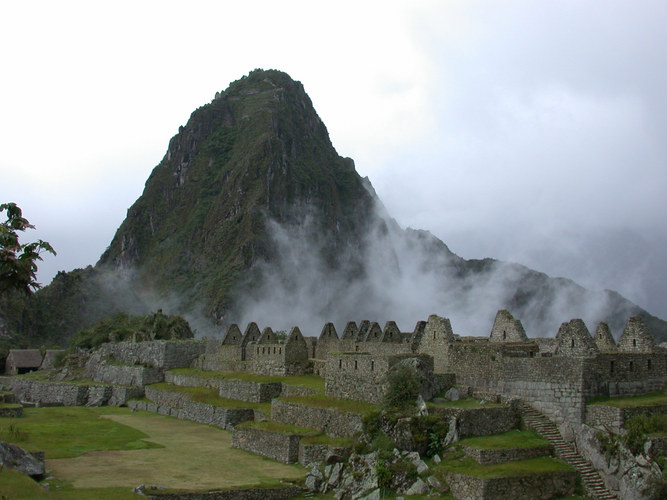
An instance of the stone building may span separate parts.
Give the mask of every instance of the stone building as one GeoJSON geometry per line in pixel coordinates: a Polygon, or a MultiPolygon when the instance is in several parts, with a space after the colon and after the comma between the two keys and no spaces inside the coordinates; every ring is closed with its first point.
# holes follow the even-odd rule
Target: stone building
{"type": "Polygon", "coordinates": [[[42,363],[43,357],[39,349],[10,349],[5,361],[5,374],[10,375],[14,375],[27,373],[38,370],[42,363]]]}
{"type": "Polygon", "coordinates": [[[554,338],[529,338],[520,321],[503,309],[497,314],[488,337],[467,337],[454,334],[449,319],[432,314],[427,321],[419,321],[412,332],[402,332],[394,321],[388,321],[382,329],[378,323],[365,320],[358,325],[349,321],[340,337],[332,323],[325,324],[319,336],[305,339],[296,326],[285,341],[280,340],[269,327],[261,332],[255,323],[250,323],[242,336],[237,325],[231,325],[221,343],[211,343],[196,364],[207,369],[220,370],[243,370],[266,375],[289,375],[315,373],[325,377],[327,395],[373,402],[381,400],[387,371],[399,360],[406,357],[425,356],[431,360],[434,377],[455,378],[457,385],[507,398],[518,396],[560,424],[579,423],[583,420],[586,402],[597,396],[630,396],[660,390],[667,380],[667,350],[656,345],[640,317],[631,317],[617,345],[606,324],[599,325],[593,337],[582,320],[574,319],[562,324],[554,338]]]}

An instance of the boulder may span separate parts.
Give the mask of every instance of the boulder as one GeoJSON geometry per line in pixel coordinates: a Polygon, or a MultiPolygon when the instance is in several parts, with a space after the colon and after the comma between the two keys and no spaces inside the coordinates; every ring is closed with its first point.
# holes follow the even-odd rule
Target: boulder
{"type": "Polygon", "coordinates": [[[429,486],[441,492],[446,492],[448,489],[446,485],[445,485],[439,480],[434,476],[429,476],[426,481],[429,486]]]}
{"type": "Polygon", "coordinates": [[[422,479],[419,478],[409,487],[405,494],[409,496],[414,495],[422,495],[427,494],[430,488],[422,479]]]}
{"type": "Polygon", "coordinates": [[[13,444],[4,442],[0,442],[0,466],[14,469],[36,478],[41,478],[45,472],[44,458],[38,454],[31,453],[13,444]]]}
{"type": "Polygon", "coordinates": [[[457,388],[453,387],[446,391],[445,395],[445,399],[449,401],[456,401],[460,399],[461,399],[461,394],[460,392],[457,388]]]}

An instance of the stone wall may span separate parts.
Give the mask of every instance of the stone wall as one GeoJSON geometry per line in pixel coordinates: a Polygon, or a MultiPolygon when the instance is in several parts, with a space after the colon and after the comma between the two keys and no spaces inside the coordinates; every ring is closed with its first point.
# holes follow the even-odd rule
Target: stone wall
{"type": "Polygon", "coordinates": [[[186,401],[190,400],[191,398],[190,394],[182,392],[163,390],[153,388],[148,385],[145,389],[145,397],[157,404],[174,408],[181,409],[186,401]]]}
{"type": "Polygon", "coordinates": [[[219,383],[221,379],[209,377],[199,377],[195,376],[178,374],[169,371],[165,373],[164,381],[169,384],[178,386],[193,387],[202,387],[215,389],[219,389],[219,383]]]}
{"type": "Polygon", "coordinates": [[[248,402],[261,403],[269,402],[274,398],[280,396],[282,392],[282,385],[280,382],[274,383],[261,383],[243,380],[226,379],[218,380],[219,393],[221,397],[248,402]]]}
{"type": "Polygon", "coordinates": [[[339,411],[331,408],[322,408],[306,406],[284,401],[277,399],[272,402],[271,409],[271,420],[282,423],[312,428],[317,429],[332,437],[348,437],[361,430],[361,415],[353,413],[339,411]]]}
{"type": "Polygon", "coordinates": [[[450,421],[452,417],[456,417],[459,428],[459,433],[461,437],[473,436],[480,436],[504,433],[510,430],[519,428],[521,420],[521,414],[518,402],[501,406],[494,406],[479,408],[445,408],[433,406],[429,406],[428,410],[430,414],[440,416],[443,420],[450,421]]]}
{"type": "Polygon", "coordinates": [[[147,497],[152,500],[285,500],[298,497],[304,492],[304,488],[294,485],[290,485],[280,488],[265,488],[235,489],[215,491],[191,493],[146,493],[147,497]]]}
{"type": "Polygon", "coordinates": [[[447,475],[447,482],[452,493],[456,498],[470,500],[533,500],[539,498],[550,498],[570,495],[574,493],[577,483],[577,474],[573,471],[564,471],[529,475],[498,478],[481,478],[473,476],[451,473],[447,475]]]}
{"type": "Polygon", "coordinates": [[[94,384],[81,385],[62,382],[46,382],[14,377],[0,377],[0,383],[10,388],[16,395],[19,400],[34,403],[40,406],[97,406],[108,405],[121,406],[126,404],[129,399],[143,396],[143,390],[139,388],[94,384]]]}
{"type": "Polygon", "coordinates": [[[306,467],[326,462],[331,457],[335,457],[336,461],[343,461],[347,459],[351,453],[351,449],[327,444],[308,444],[303,442],[303,439],[299,444],[299,452],[298,461],[300,465],[306,467]]]}
{"type": "MultiPolygon", "coordinates": [[[[215,407],[213,405],[186,400],[182,401],[182,406],[177,408],[167,403],[175,401],[168,397],[161,397],[157,396],[158,401],[129,401],[127,406],[134,410],[143,410],[209,425],[211,425],[228,430],[232,430],[238,423],[254,419],[254,413],[252,409],[236,409],[215,407]]],[[[158,392],[168,392],[166,391],[155,391],[158,392]]]]}
{"type": "Polygon", "coordinates": [[[617,397],[634,396],[662,390],[663,385],[667,380],[667,368],[665,356],[660,353],[637,353],[604,353],[589,359],[586,362],[584,375],[589,382],[596,385],[596,395],[617,397]]]}
{"type": "Polygon", "coordinates": [[[249,428],[241,426],[234,429],[232,436],[232,447],[239,448],[248,451],[285,463],[293,463],[298,461],[299,455],[299,444],[301,437],[297,435],[289,435],[273,432],[269,432],[261,429],[249,428]]]}
{"type": "Polygon", "coordinates": [[[586,412],[585,422],[588,426],[601,428],[613,433],[620,434],[622,428],[627,420],[633,417],[640,415],[667,414],[667,405],[662,405],[646,407],[633,407],[619,408],[611,406],[599,404],[587,405],[586,412]]]}
{"type": "Polygon", "coordinates": [[[666,379],[665,358],[658,354],[643,354],[639,353],[617,354],[605,353],[590,357],[571,358],[563,356],[542,357],[536,355],[531,341],[518,348],[518,344],[485,343],[458,341],[447,346],[441,365],[455,373],[458,384],[468,385],[479,390],[520,397],[559,424],[577,424],[583,422],[585,415],[585,403],[597,395],[636,395],[660,390],[666,379]]]}
{"type": "Polygon", "coordinates": [[[372,355],[368,353],[332,353],[327,360],[325,390],[327,396],[344,399],[360,400],[376,404],[381,402],[386,391],[385,376],[390,367],[389,358],[385,356],[372,355]]]}
{"type": "Polygon", "coordinates": [[[153,367],[147,367],[139,365],[131,366],[125,365],[109,364],[102,361],[98,363],[89,363],[87,370],[88,375],[95,381],[99,382],[122,385],[142,387],[146,385],[163,381],[164,377],[163,371],[159,368],[153,367]]]}
{"type": "Polygon", "coordinates": [[[315,394],[316,391],[307,387],[293,385],[282,383],[281,396],[306,396],[310,395],[315,394]]]}
{"type": "Polygon", "coordinates": [[[214,355],[204,355],[199,357],[193,362],[193,366],[207,371],[251,371],[252,363],[251,361],[241,360],[230,360],[222,359],[214,355]]]}
{"type": "Polygon", "coordinates": [[[489,339],[490,342],[524,342],[528,340],[524,329],[520,321],[516,319],[506,310],[498,310],[489,339]]]}
{"type": "Polygon", "coordinates": [[[4,406],[0,404],[0,418],[18,418],[23,416],[23,407],[19,404],[5,404],[4,406]]]}
{"type": "Polygon", "coordinates": [[[207,342],[190,340],[182,341],[170,341],[160,340],[147,342],[129,342],[107,343],[102,345],[97,352],[101,358],[113,359],[119,363],[127,365],[141,365],[169,370],[174,368],[189,367],[197,357],[206,352],[207,342]]]}
{"type": "Polygon", "coordinates": [[[473,459],[481,465],[486,465],[504,463],[512,461],[522,460],[539,457],[553,454],[552,446],[546,444],[546,446],[527,448],[488,449],[483,449],[466,446],[462,446],[463,450],[467,456],[473,459]]]}

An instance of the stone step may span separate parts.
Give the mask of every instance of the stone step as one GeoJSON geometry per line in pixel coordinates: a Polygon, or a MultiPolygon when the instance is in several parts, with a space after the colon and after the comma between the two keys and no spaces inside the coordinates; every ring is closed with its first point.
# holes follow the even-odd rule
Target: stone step
{"type": "Polygon", "coordinates": [[[524,403],[523,412],[524,422],[531,428],[548,440],[553,446],[557,456],[565,461],[575,468],[579,474],[589,494],[596,499],[603,500],[610,500],[618,498],[607,489],[598,472],[576,452],[572,446],[564,441],[556,425],[545,416],[533,408],[524,403]]]}

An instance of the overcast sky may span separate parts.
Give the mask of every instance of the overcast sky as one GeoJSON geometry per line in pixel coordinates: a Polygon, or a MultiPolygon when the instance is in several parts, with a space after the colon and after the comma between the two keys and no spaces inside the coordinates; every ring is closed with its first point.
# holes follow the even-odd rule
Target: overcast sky
{"type": "Polygon", "coordinates": [[[49,240],[59,253],[40,264],[40,280],[46,285],[56,272],[95,263],[166,151],[168,142],[193,111],[253,68],[281,69],[304,84],[340,155],[354,158],[359,174],[369,177],[391,214],[403,225],[430,230],[464,258],[492,257],[521,263],[551,275],[571,278],[592,289],[613,288],[659,317],[667,316],[667,1],[346,1],[134,2],[4,2],[0,8],[0,202],[15,200],[38,229],[23,238],[49,240]]]}

